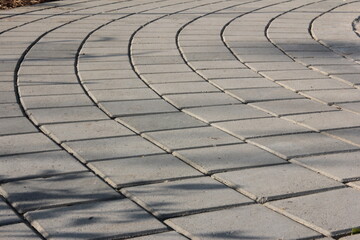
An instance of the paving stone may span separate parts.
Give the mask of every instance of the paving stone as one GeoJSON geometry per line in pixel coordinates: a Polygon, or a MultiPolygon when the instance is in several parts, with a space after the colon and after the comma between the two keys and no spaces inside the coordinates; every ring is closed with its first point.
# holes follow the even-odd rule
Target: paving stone
{"type": "Polygon", "coordinates": [[[135,66],[138,65],[145,65],[150,64],[148,65],[156,64],[154,65],[162,64],[166,64],[170,63],[175,64],[184,64],[184,60],[180,57],[177,55],[173,56],[145,56],[132,58],[133,61],[135,66]]]}
{"type": "Polygon", "coordinates": [[[1,92],[0,98],[0,102],[1,104],[10,103],[16,103],[17,101],[16,96],[14,92],[1,92]]]}
{"type": "Polygon", "coordinates": [[[187,72],[191,71],[187,65],[183,64],[161,64],[157,65],[137,65],[135,66],[135,70],[136,70],[142,74],[151,73],[176,73],[187,72]]]}
{"type": "Polygon", "coordinates": [[[206,82],[186,82],[182,83],[168,83],[156,84],[152,84],[151,87],[152,88],[161,95],[169,94],[188,93],[212,92],[219,92],[220,90],[210,84],[206,82]]]}
{"type": "Polygon", "coordinates": [[[292,99],[299,99],[304,98],[304,97],[293,92],[283,88],[278,87],[276,88],[264,88],[244,89],[240,89],[228,90],[227,92],[236,98],[246,103],[252,102],[263,101],[275,100],[292,99]]]}
{"type": "Polygon", "coordinates": [[[164,233],[149,235],[145,236],[136,238],[131,238],[134,240],[166,240],[170,239],[175,240],[184,240],[189,239],[183,236],[178,233],[174,232],[166,232],[164,233]]]}
{"type": "Polygon", "coordinates": [[[337,137],[339,137],[346,140],[351,142],[354,144],[356,144],[360,145],[360,128],[351,128],[347,129],[341,129],[328,131],[326,132],[337,137]]]}
{"type": "Polygon", "coordinates": [[[226,122],[220,122],[213,125],[217,127],[224,131],[228,132],[233,135],[241,139],[245,139],[257,137],[262,137],[267,136],[288,134],[293,133],[298,133],[307,132],[312,131],[306,128],[282,119],[276,118],[262,118],[260,119],[254,119],[242,120],[226,122]]]}
{"type": "Polygon", "coordinates": [[[358,148],[354,146],[333,138],[325,136],[321,134],[317,133],[302,133],[304,134],[285,135],[281,136],[267,137],[254,139],[249,141],[279,155],[284,158],[290,159],[291,158],[305,156],[315,154],[330,153],[353,150],[358,148]]]}
{"type": "Polygon", "coordinates": [[[105,161],[93,161],[87,165],[114,187],[118,188],[126,186],[137,185],[147,183],[163,181],[184,177],[194,176],[198,176],[201,174],[178,159],[169,154],[164,155],[145,156],[128,158],[105,161]],[[126,171],[122,170],[126,169],[126,171]]]}
{"type": "Polygon", "coordinates": [[[343,182],[347,182],[353,180],[360,179],[360,160],[359,162],[360,157],[359,152],[349,152],[347,153],[331,154],[292,159],[292,161],[296,163],[304,166],[322,174],[330,177],[338,181],[343,182]]]}
{"type": "Polygon", "coordinates": [[[302,65],[295,62],[255,62],[250,64],[249,63],[250,68],[251,68],[257,71],[263,71],[290,70],[306,70],[306,67],[302,65]]]}
{"type": "Polygon", "coordinates": [[[359,234],[355,234],[355,235],[348,236],[340,238],[340,240],[359,240],[360,239],[360,235],[359,234]]]}
{"type": "Polygon", "coordinates": [[[7,181],[13,181],[18,179],[35,178],[33,177],[44,176],[42,177],[56,175],[65,173],[85,171],[86,169],[75,159],[70,155],[62,151],[49,151],[49,152],[26,154],[17,155],[11,156],[0,157],[0,163],[2,167],[0,170],[0,182],[7,181]]]}
{"type": "Polygon", "coordinates": [[[29,116],[34,122],[34,123],[38,125],[49,124],[60,123],[80,121],[99,120],[107,119],[109,118],[100,110],[94,106],[83,106],[81,107],[72,107],[56,108],[34,109],[28,110],[29,116]]]}
{"type": "Polygon", "coordinates": [[[326,74],[341,74],[354,74],[360,72],[360,66],[356,65],[344,64],[346,65],[319,65],[321,66],[312,65],[312,69],[313,68],[317,70],[326,74]]]}
{"type": "Polygon", "coordinates": [[[0,135],[16,134],[27,133],[38,132],[38,131],[31,123],[27,118],[23,117],[18,117],[14,118],[0,118],[0,135]]]}
{"type": "Polygon", "coordinates": [[[44,151],[57,150],[60,148],[41,133],[30,133],[28,134],[20,134],[16,135],[0,136],[0,146],[2,146],[0,150],[0,156],[5,155],[9,155],[23,153],[27,153],[44,151]]]}
{"type": "Polygon", "coordinates": [[[169,73],[149,74],[141,74],[142,78],[147,82],[150,84],[158,83],[162,83],[181,82],[186,82],[205,81],[199,76],[193,72],[188,72],[184,73],[169,73]]]}
{"type": "Polygon", "coordinates": [[[237,68],[235,69],[241,68],[245,68],[245,66],[241,63],[237,61],[230,60],[230,61],[225,60],[221,61],[209,61],[206,60],[202,61],[193,61],[187,62],[195,69],[199,69],[197,70],[204,69],[223,69],[228,68],[232,69],[237,68]]]}
{"type": "Polygon", "coordinates": [[[303,114],[285,117],[285,119],[289,119],[300,124],[308,127],[318,131],[322,131],[332,129],[343,128],[356,127],[360,127],[360,116],[356,114],[350,112],[342,111],[335,111],[333,112],[323,112],[319,113],[303,114]]]}
{"type": "MultiPolygon", "coordinates": [[[[204,53],[186,53],[184,56],[187,62],[188,61],[203,61],[208,60],[210,59],[215,61],[218,60],[222,60],[220,61],[227,60],[235,60],[234,56],[231,54],[227,52],[217,53],[219,52],[206,52],[204,53]]],[[[196,38],[199,36],[195,36],[196,38]]]]}
{"type": "Polygon", "coordinates": [[[0,238],[3,239],[7,239],[26,240],[37,240],[41,239],[40,237],[35,234],[32,230],[23,223],[19,223],[17,224],[13,224],[4,226],[0,226],[0,238]]]}
{"type": "Polygon", "coordinates": [[[175,129],[179,129],[191,127],[195,127],[206,126],[206,124],[186,114],[179,112],[173,112],[175,113],[154,114],[150,114],[141,116],[133,116],[117,118],[116,120],[128,127],[136,132],[140,133],[150,131],[154,131],[175,129]]]}
{"type": "Polygon", "coordinates": [[[67,142],[63,144],[66,149],[77,156],[81,161],[85,162],[95,160],[115,159],[119,158],[130,157],[134,157],[152,154],[164,153],[165,152],[151,143],[138,136],[129,136],[127,137],[118,137],[102,139],[98,139],[79,141],[67,142]]]}
{"type": "Polygon", "coordinates": [[[136,77],[136,75],[133,70],[121,70],[117,69],[115,70],[96,70],[90,71],[92,70],[86,71],[80,71],[81,79],[93,80],[91,79],[110,79],[129,78],[136,77]]]}
{"type": "Polygon", "coordinates": [[[173,112],[177,112],[178,110],[169,104],[165,101],[161,99],[155,99],[153,100],[139,100],[129,101],[107,102],[103,102],[99,104],[111,117],[115,117],[132,115],[143,114],[168,113],[173,112]]]}
{"type": "Polygon", "coordinates": [[[212,146],[228,144],[237,143],[241,142],[241,141],[215,128],[211,127],[202,127],[200,128],[193,128],[174,130],[169,130],[157,132],[152,132],[144,133],[143,136],[151,141],[156,143],[160,146],[168,151],[172,151],[187,148],[212,146]]]}
{"type": "Polygon", "coordinates": [[[92,101],[89,98],[89,97],[84,94],[73,94],[71,95],[59,95],[41,96],[37,96],[23,97],[22,96],[21,101],[25,110],[31,109],[44,108],[63,107],[84,106],[90,106],[94,105],[92,101]]]}
{"type": "Polygon", "coordinates": [[[159,99],[159,97],[155,92],[148,88],[136,88],[132,89],[116,89],[98,90],[94,90],[88,93],[92,96],[96,102],[111,101],[131,100],[152,99],[159,99]]]}
{"type": "Polygon", "coordinates": [[[280,71],[262,71],[261,74],[270,79],[274,81],[283,80],[287,80],[294,79],[298,80],[299,79],[314,79],[327,78],[324,75],[317,72],[315,72],[311,70],[293,70],[291,71],[284,70],[280,71]]]}
{"type": "Polygon", "coordinates": [[[334,65],[353,64],[353,63],[346,59],[342,58],[330,58],[320,57],[316,57],[314,58],[296,58],[296,61],[307,65],[334,65]]]}
{"type": "Polygon", "coordinates": [[[360,91],[356,89],[341,89],[337,90],[329,90],[309,91],[304,91],[303,94],[308,97],[313,98],[325,103],[329,104],[338,103],[355,102],[360,100],[360,91]]]}
{"type": "Polygon", "coordinates": [[[218,80],[216,79],[209,81],[214,84],[218,87],[224,90],[231,89],[243,89],[258,88],[262,88],[279,87],[277,84],[264,78],[246,78],[242,79],[220,79],[218,80]]]}
{"type": "Polygon", "coordinates": [[[106,184],[100,180],[92,173],[86,172],[82,173],[79,173],[55,176],[54,177],[20,181],[7,183],[1,185],[0,191],[17,210],[22,213],[32,210],[37,210],[45,208],[79,202],[113,198],[119,197],[120,195],[106,184]]]}
{"type": "Polygon", "coordinates": [[[341,189],[294,198],[276,201],[275,202],[267,203],[267,206],[295,220],[328,236],[334,236],[341,234],[350,233],[352,228],[359,227],[360,215],[360,206],[358,202],[360,195],[360,191],[349,188],[341,189]]]}
{"type": "Polygon", "coordinates": [[[315,192],[326,189],[329,189],[337,187],[342,187],[343,185],[335,181],[299,166],[292,164],[284,164],[282,165],[270,166],[258,168],[245,169],[238,171],[215,174],[214,177],[227,185],[232,187],[241,193],[244,194],[252,199],[263,203],[267,201],[295,196],[315,192]]]}
{"type": "Polygon", "coordinates": [[[190,94],[185,94],[167,95],[163,97],[172,104],[179,108],[197,107],[208,106],[217,105],[230,104],[239,103],[239,101],[223,93],[194,93],[190,94]]]}
{"type": "Polygon", "coordinates": [[[134,133],[113,120],[105,120],[101,121],[94,121],[80,122],[59,124],[45,125],[41,126],[41,129],[59,143],[66,141],[82,140],[86,139],[111,137],[124,136],[134,135],[134,133]]]}
{"type": "Polygon", "coordinates": [[[10,207],[1,199],[0,198],[0,238],[3,227],[1,225],[10,224],[16,223],[21,221],[20,219],[10,207]]]}
{"type": "Polygon", "coordinates": [[[294,239],[305,238],[314,239],[320,236],[320,234],[260,205],[251,205],[211,212],[210,212],[166,220],[167,225],[168,224],[177,231],[193,239],[231,239],[294,239]],[[246,219],[245,221],[241,221],[240,219],[246,219]]]}
{"type": "Polygon", "coordinates": [[[345,109],[352,112],[356,113],[360,113],[360,102],[351,102],[353,103],[348,103],[338,104],[336,105],[343,109],[345,109]]]}
{"type": "Polygon", "coordinates": [[[259,75],[253,71],[249,69],[206,69],[204,70],[198,70],[198,73],[205,77],[205,78],[209,80],[216,79],[220,79],[239,78],[259,78],[259,75]]]}
{"type": "MultiPolygon", "coordinates": [[[[291,58],[288,57],[281,53],[281,54],[274,55],[276,54],[269,55],[259,54],[252,54],[244,55],[246,54],[237,55],[237,58],[241,60],[240,61],[247,63],[262,62],[292,62],[291,58]]],[[[251,39],[247,40],[250,41],[250,40],[251,39]]],[[[230,45],[231,47],[231,44],[230,45]]]]}
{"type": "Polygon", "coordinates": [[[146,212],[127,199],[120,199],[122,200],[105,201],[88,203],[58,208],[44,210],[26,213],[25,215],[40,233],[42,233],[45,237],[53,239],[68,239],[69,237],[79,239],[94,239],[124,237],[131,237],[139,234],[154,233],[161,231],[166,231],[166,227],[146,212]]]}
{"type": "Polygon", "coordinates": [[[359,85],[360,83],[359,76],[360,78],[359,70],[355,71],[358,73],[348,74],[335,74],[331,75],[333,78],[341,80],[344,80],[356,85],[359,85]]]}
{"type": "Polygon", "coordinates": [[[331,111],[335,111],[336,109],[329,106],[306,99],[295,99],[293,100],[283,100],[263,102],[252,103],[251,105],[257,107],[261,109],[277,116],[280,116],[294,114],[309,113],[320,112],[331,111]]]}
{"type": "MultiPolygon", "coordinates": [[[[79,84],[64,84],[66,83],[58,84],[54,84],[52,83],[50,78],[48,84],[41,83],[43,84],[39,85],[41,84],[25,85],[20,85],[19,88],[19,92],[21,97],[30,96],[41,96],[52,95],[71,94],[84,94],[84,93],[83,89],[79,86],[79,84]]],[[[61,75],[59,75],[59,78],[63,77],[64,80],[65,76],[61,75]]],[[[22,80],[20,83],[24,83],[22,80]]],[[[36,76],[38,75],[34,75],[32,76],[36,76]]],[[[77,83],[77,79],[76,82],[77,83]]]]}
{"type": "Polygon", "coordinates": [[[351,88],[351,86],[339,81],[334,79],[329,78],[327,79],[318,79],[298,80],[292,80],[277,82],[281,85],[294,91],[298,91],[317,90],[344,89],[351,88]]]}
{"type": "Polygon", "coordinates": [[[183,111],[203,121],[208,122],[226,121],[230,120],[247,119],[260,118],[265,117],[269,117],[270,115],[254,108],[248,106],[244,104],[239,104],[235,105],[211,106],[210,107],[190,108],[183,111]]]}
{"type": "Polygon", "coordinates": [[[193,212],[204,211],[202,210],[241,204],[251,203],[252,201],[240,194],[218,182],[209,177],[204,177],[200,178],[196,178],[156,184],[126,188],[122,191],[126,194],[130,196],[142,206],[154,213],[158,217],[165,218],[176,215],[181,215],[193,212]]]}
{"type": "Polygon", "coordinates": [[[12,103],[10,104],[0,104],[0,118],[13,117],[22,117],[23,115],[23,114],[18,104],[16,103],[12,103]]]}
{"type": "Polygon", "coordinates": [[[141,88],[148,87],[143,82],[138,79],[123,79],[119,80],[95,80],[83,81],[83,85],[88,91],[97,90],[119,89],[136,88],[141,88]]]}

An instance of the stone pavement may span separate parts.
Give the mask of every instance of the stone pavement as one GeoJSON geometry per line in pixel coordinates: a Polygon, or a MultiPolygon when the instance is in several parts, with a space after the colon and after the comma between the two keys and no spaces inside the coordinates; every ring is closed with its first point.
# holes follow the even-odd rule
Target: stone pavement
{"type": "Polygon", "coordinates": [[[342,0],[66,0],[0,12],[0,239],[132,239],[136,240],[225,239],[326,239],[359,240],[360,235],[350,235],[360,224],[360,1],[342,0]]]}

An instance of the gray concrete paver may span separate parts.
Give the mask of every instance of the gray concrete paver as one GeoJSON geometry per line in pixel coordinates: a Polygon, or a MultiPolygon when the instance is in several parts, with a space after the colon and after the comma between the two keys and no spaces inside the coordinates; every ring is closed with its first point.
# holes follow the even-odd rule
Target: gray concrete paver
{"type": "Polygon", "coordinates": [[[360,93],[358,89],[340,89],[336,90],[329,90],[309,91],[303,91],[302,93],[306,96],[320,101],[328,104],[339,103],[356,102],[358,101],[360,97],[360,93]]]}
{"type": "Polygon", "coordinates": [[[351,88],[351,86],[347,84],[334,79],[319,79],[299,80],[292,80],[277,82],[281,85],[293,91],[300,91],[315,90],[346,89],[351,88]]]}
{"type": "MultiPolygon", "coordinates": [[[[2,232],[2,225],[12,224],[17,223],[21,221],[20,219],[12,209],[1,199],[0,200],[0,232],[2,232]]],[[[0,236],[1,238],[1,233],[0,236]]]]}
{"type": "Polygon", "coordinates": [[[232,89],[248,89],[246,90],[253,88],[276,88],[279,86],[278,85],[270,81],[263,78],[241,78],[237,79],[214,79],[210,81],[210,82],[214,84],[218,87],[225,90],[232,89]]]}
{"type": "Polygon", "coordinates": [[[30,228],[23,223],[19,223],[17,224],[13,224],[2,226],[0,226],[0,238],[3,239],[7,239],[26,240],[37,240],[42,239],[34,233],[30,228]]]}
{"type": "Polygon", "coordinates": [[[344,139],[354,144],[360,145],[360,128],[347,128],[349,129],[344,128],[346,129],[330,130],[325,132],[328,133],[333,136],[340,137],[338,138],[344,139]]]}
{"type": "Polygon", "coordinates": [[[132,238],[130,239],[137,240],[166,240],[170,239],[175,240],[184,240],[189,239],[173,231],[172,232],[168,232],[157,234],[149,235],[141,237],[136,238],[132,238]]]}
{"type": "Polygon", "coordinates": [[[61,95],[39,96],[34,96],[22,97],[21,100],[23,102],[23,106],[25,110],[33,109],[48,108],[65,107],[86,106],[92,106],[93,104],[91,100],[86,96],[83,94],[74,94],[70,95],[61,95]]]}
{"type": "Polygon", "coordinates": [[[2,135],[15,134],[28,133],[32,133],[37,132],[37,129],[24,117],[18,117],[14,118],[0,118],[0,136],[2,135]]]}

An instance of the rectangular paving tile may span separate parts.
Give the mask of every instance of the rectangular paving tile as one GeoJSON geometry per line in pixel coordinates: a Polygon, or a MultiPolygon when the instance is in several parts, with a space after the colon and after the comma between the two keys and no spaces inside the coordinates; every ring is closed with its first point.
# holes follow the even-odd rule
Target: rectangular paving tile
{"type": "Polygon", "coordinates": [[[160,98],[155,92],[148,88],[134,88],[132,89],[118,89],[96,90],[92,90],[92,91],[88,93],[94,98],[96,102],[111,101],[131,100],[152,99],[158,99],[160,98]]]}
{"type": "Polygon", "coordinates": [[[293,100],[282,100],[276,101],[260,102],[250,104],[261,109],[277,116],[281,116],[285,115],[305,113],[321,112],[330,111],[335,111],[336,109],[332,107],[313,101],[306,99],[295,99],[293,100]]]}
{"type": "Polygon", "coordinates": [[[185,94],[167,95],[163,97],[172,104],[179,108],[197,107],[208,106],[216,105],[231,104],[239,103],[239,101],[226,94],[222,93],[195,93],[191,94],[185,94]]]}
{"type": "Polygon", "coordinates": [[[213,125],[224,131],[228,132],[233,135],[241,139],[245,139],[257,137],[261,137],[275,135],[280,135],[293,133],[297,133],[310,132],[311,130],[296,124],[282,119],[276,118],[262,118],[260,119],[252,119],[223,122],[216,123],[213,125]]]}
{"type": "Polygon", "coordinates": [[[1,92],[0,98],[0,102],[1,104],[8,103],[16,103],[17,101],[15,93],[12,91],[8,92],[1,92]]]}
{"type": "Polygon", "coordinates": [[[237,145],[222,146],[218,146],[206,148],[201,148],[185,150],[175,151],[173,155],[177,156],[187,162],[187,163],[205,173],[209,173],[221,171],[229,169],[238,169],[259,166],[278,164],[285,163],[284,160],[276,156],[257,147],[253,146],[249,144],[235,144],[237,145]]]}
{"type": "Polygon", "coordinates": [[[139,88],[143,88],[147,87],[141,80],[134,78],[135,79],[130,79],[110,80],[93,80],[83,81],[84,86],[88,91],[95,90],[99,90],[118,89],[139,88]]]}
{"type": "Polygon", "coordinates": [[[316,99],[319,101],[329,104],[338,103],[356,102],[360,100],[360,91],[357,89],[339,89],[335,90],[329,90],[309,91],[304,91],[303,94],[308,97],[316,99]]]}
{"type": "Polygon", "coordinates": [[[351,88],[351,86],[340,81],[333,79],[329,78],[327,79],[317,79],[297,80],[289,80],[278,82],[281,85],[294,91],[298,91],[317,90],[340,89],[346,89],[351,88]]]}
{"type": "Polygon", "coordinates": [[[240,89],[259,88],[263,88],[280,87],[277,84],[264,78],[245,78],[241,79],[218,79],[210,80],[210,82],[214,84],[221,89],[225,90],[234,89],[240,89]]]}
{"type": "Polygon", "coordinates": [[[0,198],[0,237],[1,239],[2,225],[17,223],[21,221],[20,219],[12,209],[0,198]]]}
{"type": "Polygon", "coordinates": [[[203,78],[202,78],[195,73],[193,72],[187,72],[185,73],[168,73],[148,74],[141,74],[141,77],[147,82],[151,84],[158,83],[162,83],[181,82],[189,82],[200,81],[204,81],[203,78]]]}
{"type": "Polygon", "coordinates": [[[99,139],[88,140],[67,142],[62,145],[69,151],[77,156],[81,161],[85,162],[94,160],[117,159],[115,158],[133,157],[146,155],[151,154],[165,153],[160,148],[138,136],[128,136],[126,137],[119,137],[99,139]]]}
{"type": "Polygon", "coordinates": [[[195,69],[223,69],[228,68],[232,69],[245,68],[245,66],[241,63],[240,62],[231,60],[215,61],[203,60],[205,61],[190,61],[189,64],[195,69]]]}
{"type": "Polygon", "coordinates": [[[65,173],[85,171],[87,169],[83,166],[74,158],[69,154],[63,151],[50,151],[41,153],[23,154],[10,156],[0,157],[0,182],[7,181],[11,181],[20,179],[31,178],[42,176],[43,177],[61,174],[65,173]]]}
{"type": "Polygon", "coordinates": [[[165,130],[186,128],[191,127],[195,127],[206,126],[206,124],[188,115],[181,112],[176,112],[172,113],[156,114],[151,114],[140,116],[142,115],[136,116],[132,116],[117,118],[116,120],[125,125],[131,129],[139,133],[150,131],[154,131],[165,130]]]}
{"type": "Polygon", "coordinates": [[[46,134],[50,135],[53,139],[59,143],[66,141],[82,140],[96,138],[114,137],[121,136],[125,136],[134,135],[134,133],[120,124],[115,121],[111,120],[105,120],[101,121],[95,121],[79,122],[58,124],[44,125],[40,127],[46,134]]]}
{"type": "Polygon", "coordinates": [[[81,107],[72,107],[56,108],[34,109],[28,110],[29,116],[37,125],[50,124],[58,123],[73,122],[80,121],[99,120],[108,119],[108,116],[96,107],[94,106],[85,106],[81,107]]]}
{"type": "Polygon", "coordinates": [[[298,94],[287,89],[281,88],[282,87],[278,87],[274,88],[264,88],[242,89],[236,89],[228,90],[227,92],[234,97],[245,103],[255,102],[262,101],[281,100],[288,99],[303,99],[304,97],[298,94]]]}
{"type": "Polygon", "coordinates": [[[220,90],[208,83],[204,81],[202,82],[186,82],[174,83],[170,83],[152,84],[151,87],[157,92],[161,95],[172,94],[187,93],[191,93],[212,92],[219,92],[220,90]]]}
{"type": "Polygon", "coordinates": [[[152,212],[157,216],[162,218],[171,216],[200,211],[213,208],[242,204],[250,203],[253,201],[209,177],[202,177],[200,178],[196,178],[176,181],[128,188],[122,190],[125,194],[132,197],[139,204],[152,212]]]}
{"type": "Polygon", "coordinates": [[[173,112],[177,112],[178,110],[169,104],[165,101],[161,99],[156,100],[140,100],[128,101],[106,102],[101,102],[99,105],[112,117],[126,116],[130,115],[145,114],[166,113],[173,112]]]}
{"type": "Polygon", "coordinates": [[[7,225],[3,226],[0,226],[0,239],[7,239],[26,240],[40,240],[41,238],[36,234],[27,226],[23,223],[20,223],[16,224],[7,225]]]}
{"type": "Polygon", "coordinates": [[[200,173],[170,154],[160,154],[162,155],[147,156],[135,157],[104,161],[94,161],[88,164],[89,167],[106,180],[114,187],[117,188],[131,185],[135,185],[153,182],[192,176],[198,176],[202,174],[200,173]]]}
{"type": "Polygon", "coordinates": [[[357,190],[349,188],[341,189],[288,199],[271,202],[266,204],[269,207],[299,222],[328,236],[337,236],[335,235],[350,233],[352,228],[356,227],[360,227],[360,205],[358,204],[360,197],[360,192],[357,190]]]}
{"type": "Polygon", "coordinates": [[[303,114],[285,117],[285,119],[289,119],[300,124],[311,128],[315,130],[321,131],[334,129],[341,128],[360,127],[360,116],[356,114],[350,112],[342,111],[336,111],[332,112],[327,112],[307,114],[303,114]]]}
{"type": "Polygon", "coordinates": [[[322,235],[306,227],[270,210],[265,207],[256,204],[256,205],[245,206],[200,214],[166,220],[167,225],[168,224],[174,229],[192,239],[207,239],[211,240],[220,239],[315,239],[322,235]]]}
{"type": "Polygon", "coordinates": [[[79,202],[113,198],[120,197],[118,193],[103,182],[92,173],[86,172],[81,173],[62,175],[48,178],[44,178],[6,183],[1,186],[0,190],[8,200],[19,212],[23,213],[32,210],[38,210],[43,208],[74,203],[79,202]]]}
{"type": "Polygon", "coordinates": [[[199,70],[198,73],[199,73],[207,79],[209,80],[214,79],[220,79],[239,78],[256,78],[260,77],[257,73],[249,69],[206,69],[204,70],[199,70]]]}
{"type": "Polygon", "coordinates": [[[0,118],[0,136],[2,135],[15,134],[27,133],[38,132],[38,131],[34,126],[27,118],[23,117],[19,117],[13,118],[15,117],[11,118],[0,118]]]}
{"type": "MultiPolygon", "coordinates": [[[[84,91],[78,83],[77,80],[74,75],[70,75],[74,78],[74,83],[78,84],[52,84],[52,78],[55,78],[55,76],[58,76],[59,80],[63,79],[63,82],[66,76],[62,75],[53,75],[49,78],[48,79],[46,75],[44,75],[47,80],[49,81],[48,84],[24,85],[20,85],[19,90],[20,95],[21,97],[30,96],[42,96],[49,95],[70,94],[84,94],[84,91]]],[[[36,79],[40,79],[42,75],[31,75],[36,79]]],[[[19,83],[23,83],[22,79],[19,83]]]]}
{"type": "Polygon", "coordinates": [[[263,203],[267,201],[295,196],[327,189],[344,186],[336,181],[320,175],[315,172],[293,164],[284,164],[282,165],[270,166],[258,168],[246,169],[230,172],[215,174],[214,177],[224,183],[236,189],[240,192],[253,199],[263,203]]]}
{"type": "Polygon", "coordinates": [[[0,102],[0,118],[13,117],[20,117],[24,116],[24,115],[21,110],[18,104],[17,103],[7,104],[1,104],[0,102]]]}
{"type": "Polygon", "coordinates": [[[259,62],[255,63],[255,62],[248,65],[253,69],[257,71],[263,71],[282,70],[305,70],[306,68],[306,67],[302,65],[295,62],[259,62]]]}
{"type": "Polygon", "coordinates": [[[345,140],[350,142],[354,144],[360,145],[360,128],[350,128],[346,129],[343,129],[327,131],[326,133],[327,133],[345,140]]]}
{"type": "Polygon", "coordinates": [[[327,78],[325,75],[321,74],[321,73],[306,69],[307,70],[295,70],[287,71],[289,70],[271,71],[262,71],[261,74],[270,79],[274,81],[296,79],[296,80],[301,79],[312,79],[327,78]]]}
{"type": "Polygon", "coordinates": [[[123,238],[163,231],[167,229],[164,225],[129,200],[125,199],[118,200],[95,202],[57,208],[26,213],[25,216],[35,227],[43,235],[48,238],[55,239],[67,239],[71,236],[77,239],[94,239],[115,238],[119,237],[123,238]]]}
{"type": "Polygon", "coordinates": [[[303,133],[301,134],[288,135],[269,137],[260,138],[249,140],[249,141],[264,148],[284,158],[290,159],[290,158],[323,153],[329,153],[354,150],[359,148],[339,140],[323,135],[319,133],[303,133]]]}
{"type": "Polygon", "coordinates": [[[60,148],[42,133],[32,133],[28,134],[20,134],[16,135],[0,136],[0,145],[1,147],[0,152],[0,156],[5,155],[9,155],[23,153],[27,153],[43,151],[58,150],[60,148]]]}
{"type": "Polygon", "coordinates": [[[193,128],[174,130],[169,130],[157,132],[152,132],[144,133],[143,136],[151,141],[156,143],[163,148],[169,151],[172,151],[186,148],[203,147],[221,145],[227,144],[240,143],[241,141],[232,136],[217,129],[212,127],[203,127],[199,128],[193,128]]]}
{"type": "Polygon", "coordinates": [[[345,182],[353,180],[360,179],[360,156],[359,152],[349,152],[347,153],[329,154],[317,156],[313,156],[301,158],[296,158],[291,161],[301,165],[302,165],[315,171],[319,172],[324,175],[328,176],[336,180],[341,182],[345,182]]]}
{"type": "Polygon", "coordinates": [[[187,66],[184,64],[172,64],[168,63],[170,64],[149,65],[137,65],[136,64],[135,69],[143,74],[150,73],[168,73],[183,72],[187,72],[191,71],[188,66],[187,66]]]}
{"type": "Polygon", "coordinates": [[[176,232],[172,231],[173,232],[168,232],[156,234],[144,236],[142,237],[133,238],[133,240],[170,240],[168,239],[175,240],[184,240],[189,239],[185,237],[176,232]]]}
{"type": "Polygon", "coordinates": [[[22,97],[21,100],[23,104],[25,110],[31,109],[44,108],[63,107],[84,106],[90,106],[94,105],[90,98],[84,94],[74,94],[70,95],[61,95],[39,96],[34,96],[22,97]]]}

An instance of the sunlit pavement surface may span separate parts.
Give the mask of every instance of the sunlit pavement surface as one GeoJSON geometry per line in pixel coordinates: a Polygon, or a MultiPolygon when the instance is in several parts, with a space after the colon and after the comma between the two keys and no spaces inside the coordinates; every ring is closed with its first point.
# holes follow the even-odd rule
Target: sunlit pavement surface
{"type": "Polygon", "coordinates": [[[0,239],[123,239],[146,240],[215,239],[333,239],[360,240],[360,235],[351,235],[360,225],[360,26],[360,1],[325,0],[86,0],[63,0],[0,12],[0,239]]]}

